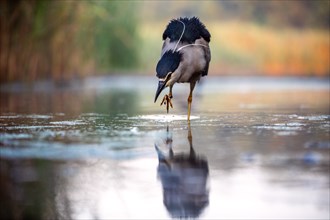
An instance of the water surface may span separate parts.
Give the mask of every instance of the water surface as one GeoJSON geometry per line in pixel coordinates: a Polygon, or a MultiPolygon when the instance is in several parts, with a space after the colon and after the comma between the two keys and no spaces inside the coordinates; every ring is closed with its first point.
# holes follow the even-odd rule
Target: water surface
{"type": "Polygon", "coordinates": [[[173,108],[168,115],[164,107],[152,101],[158,83],[154,77],[121,77],[95,78],[60,86],[47,82],[41,82],[30,85],[5,85],[1,87],[0,144],[0,172],[1,218],[78,219],[100,219],[121,218],[146,219],[191,218],[212,219],[287,219],[291,218],[308,219],[329,219],[329,180],[330,142],[329,79],[263,78],[209,77],[198,85],[194,93],[191,124],[186,121],[187,98],[189,85],[176,85],[173,90],[173,108]]]}

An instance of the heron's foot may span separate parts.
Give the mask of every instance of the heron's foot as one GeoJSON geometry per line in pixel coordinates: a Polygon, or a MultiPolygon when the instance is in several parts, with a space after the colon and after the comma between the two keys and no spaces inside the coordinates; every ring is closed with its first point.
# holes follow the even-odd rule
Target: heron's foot
{"type": "Polygon", "coordinates": [[[171,103],[172,96],[168,95],[165,95],[160,105],[164,105],[162,104],[166,105],[167,114],[169,110],[169,105],[172,109],[173,108],[172,101],[171,103]]]}

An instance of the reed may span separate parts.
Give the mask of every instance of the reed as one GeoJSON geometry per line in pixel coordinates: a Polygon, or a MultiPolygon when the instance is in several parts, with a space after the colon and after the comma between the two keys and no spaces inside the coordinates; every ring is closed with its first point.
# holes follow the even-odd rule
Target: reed
{"type": "MultiPolygon", "coordinates": [[[[41,79],[49,79],[59,82],[91,75],[104,74],[110,74],[116,72],[140,72],[146,74],[153,74],[160,55],[162,41],[161,36],[169,20],[161,18],[165,16],[177,17],[160,11],[168,2],[108,1],[77,1],[1,0],[0,5],[0,82],[23,81],[30,82],[41,79]]],[[[234,75],[240,74],[247,75],[286,75],[309,76],[329,76],[330,69],[329,64],[329,28],[325,27],[327,23],[323,18],[328,17],[328,12],[323,9],[329,3],[318,0],[308,12],[309,6],[298,1],[288,3],[290,7],[298,9],[296,16],[280,19],[283,13],[282,6],[277,0],[267,4],[262,1],[250,1],[254,4],[245,4],[235,1],[235,7],[231,7],[228,1],[220,2],[208,1],[201,8],[199,2],[181,2],[169,2],[170,8],[178,10],[188,9],[199,13],[208,19],[204,21],[212,35],[211,46],[212,58],[210,68],[210,74],[234,75]],[[229,9],[242,13],[247,19],[243,21],[229,19],[229,9]],[[266,13],[270,6],[276,9],[271,16],[266,13]],[[219,12],[223,12],[223,19],[218,18],[219,12]],[[245,14],[248,5],[251,13],[245,14]],[[267,6],[263,12],[259,6],[267,6]],[[255,9],[260,15],[255,15],[255,9]],[[296,28],[298,20],[300,25],[296,28]]]]}
{"type": "Polygon", "coordinates": [[[117,1],[54,1],[20,0],[16,1],[4,0],[0,2],[1,11],[0,16],[1,31],[0,36],[1,51],[0,56],[0,82],[17,81],[33,81],[37,79],[51,79],[59,82],[94,74],[122,68],[132,68],[138,61],[136,53],[137,49],[137,37],[135,30],[137,21],[134,17],[136,13],[134,2],[127,2],[123,4],[117,1]]]}

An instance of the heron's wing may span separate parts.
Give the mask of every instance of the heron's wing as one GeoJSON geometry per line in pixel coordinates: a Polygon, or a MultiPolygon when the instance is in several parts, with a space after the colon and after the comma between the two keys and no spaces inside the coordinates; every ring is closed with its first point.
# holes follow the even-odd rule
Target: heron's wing
{"type": "Polygon", "coordinates": [[[204,76],[208,75],[209,65],[210,59],[211,61],[211,56],[210,49],[208,48],[204,48],[206,63],[204,70],[202,72],[202,76],[204,76]]]}
{"type": "Polygon", "coordinates": [[[206,46],[204,47],[205,46],[201,46],[203,50],[204,54],[204,56],[206,63],[205,67],[202,72],[202,76],[204,76],[208,75],[209,65],[211,58],[211,54],[208,42],[202,38],[195,41],[196,44],[201,44],[206,46]]]}

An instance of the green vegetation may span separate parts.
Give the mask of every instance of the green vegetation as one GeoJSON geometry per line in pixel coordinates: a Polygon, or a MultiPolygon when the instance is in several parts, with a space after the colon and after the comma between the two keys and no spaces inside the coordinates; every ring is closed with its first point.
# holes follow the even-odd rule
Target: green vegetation
{"type": "Polygon", "coordinates": [[[206,24],[212,35],[211,43],[212,59],[210,69],[210,74],[260,74],[283,75],[311,75],[328,76],[330,71],[329,62],[329,25],[330,17],[329,13],[330,1],[317,0],[313,1],[306,0],[292,1],[259,1],[255,0],[239,1],[105,1],[82,1],[2,0],[0,4],[0,49],[0,82],[17,81],[33,81],[37,79],[52,79],[56,81],[63,81],[98,74],[110,74],[118,72],[140,72],[146,74],[153,74],[159,57],[162,42],[161,35],[169,20],[181,16],[198,16],[206,24]]]}
{"type": "Polygon", "coordinates": [[[91,17],[90,20],[95,28],[91,36],[94,40],[94,53],[97,64],[100,67],[105,71],[116,68],[128,68],[135,67],[137,63],[137,34],[136,36],[137,21],[135,12],[137,5],[133,2],[127,4],[123,7],[123,3],[114,1],[109,2],[107,1],[95,1],[91,3],[93,7],[92,10],[88,5],[86,8],[86,15],[90,12],[94,12],[91,17]]]}
{"type": "Polygon", "coordinates": [[[5,0],[1,3],[1,53],[0,58],[1,82],[17,80],[32,81],[36,79],[49,78],[59,81],[67,80],[76,77],[82,77],[86,75],[111,71],[122,68],[126,69],[134,67],[138,64],[137,43],[138,38],[136,32],[137,23],[136,14],[136,4],[132,2],[106,1],[51,1],[23,0],[17,1],[5,0]]]}

